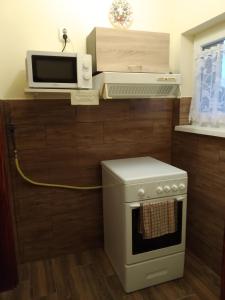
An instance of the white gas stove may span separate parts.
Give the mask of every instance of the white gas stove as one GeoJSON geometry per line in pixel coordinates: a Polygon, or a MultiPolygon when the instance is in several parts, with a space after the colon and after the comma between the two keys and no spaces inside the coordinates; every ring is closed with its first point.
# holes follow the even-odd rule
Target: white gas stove
{"type": "Polygon", "coordinates": [[[186,221],[187,183],[187,172],[150,157],[133,158],[102,161],[103,195],[104,227],[104,232],[105,250],[112,263],[112,264],[120,279],[125,291],[129,292],[183,276],[184,261],[186,221]],[[176,199],[178,204],[177,219],[178,225],[175,233],[152,239],[144,240],[138,231],[138,227],[140,206],[144,201],[165,201],[172,198],[176,199]]]}

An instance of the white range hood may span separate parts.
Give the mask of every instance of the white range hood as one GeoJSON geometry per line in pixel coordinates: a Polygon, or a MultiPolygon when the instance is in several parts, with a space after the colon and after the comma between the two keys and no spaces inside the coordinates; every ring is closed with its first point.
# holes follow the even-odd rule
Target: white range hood
{"type": "Polygon", "coordinates": [[[177,98],[180,94],[181,74],[168,74],[146,73],[131,73],[109,72],[103,72],[93,76],[93,88],[99,90],[101,98],[106,99],[120,99],[143,98],[177,98]]]}

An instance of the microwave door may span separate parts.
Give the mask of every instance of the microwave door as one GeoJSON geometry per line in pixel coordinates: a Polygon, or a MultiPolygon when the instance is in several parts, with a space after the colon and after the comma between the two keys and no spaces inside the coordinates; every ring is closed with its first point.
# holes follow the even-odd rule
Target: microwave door
{"type": "Polygon", "coordinates": [[[32,64],[33,84],[35,87],[52,88],[77,88],[77,57],[68,57],[52,56],[32,55],[32,64]]]}

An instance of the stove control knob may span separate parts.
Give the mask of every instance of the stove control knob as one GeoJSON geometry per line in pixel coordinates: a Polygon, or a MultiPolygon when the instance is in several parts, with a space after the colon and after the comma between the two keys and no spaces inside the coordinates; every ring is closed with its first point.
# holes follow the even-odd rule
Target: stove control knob
{"type": "Polygon", "coordinates": [[[170,192],[171,189],[170,186],[166,185],[166,187],[165,185],[163,189],[166,193],[170,192]]]}
{"type": "Polygon", "coordinates": [[[144,196],[145,194],[145,190],[142,188],[138,190],[138,195],[140,196],[144,196]]]}
{"type": "Polygon", "coordinates": [[[178,186],[175,184],[173,184],[171,188],[172,188],[172,191],[176,192],[178,190],[178,186]]]}
{"type": "Polygon", "coordinates": [[[163,192],[163,188],[160,186],[159,185],[156,189],[157,194],[161,194],[163,192]]]}
{"type": "Polygon", "coordinates": [[[180,185],[179,183],[179,188],[180,190],[184,190],[185,188],[185,184],[181,183],[180,185]]]}

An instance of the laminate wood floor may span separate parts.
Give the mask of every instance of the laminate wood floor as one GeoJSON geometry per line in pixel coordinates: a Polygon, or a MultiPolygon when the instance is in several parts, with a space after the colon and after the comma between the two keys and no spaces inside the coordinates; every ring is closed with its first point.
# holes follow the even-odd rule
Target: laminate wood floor
{"type": "Polygon", "coordinates": [[[13,291],[5,292],[0,294],[0,300],[183,300],[181,299],[190,300],[219,300],[220,282],[219,277],[199,261],[196,257],[191,254],[186,255],[185,272],[184,278],[172,281],[148,288],[128,294],[124,292],[117,277],[114,272],[103,250],[101,249],[94,249],[96,250],[87,251],[79,255],[68,255],[50,259],[31,262],[21,265],[19,269],[20,282],[17,288],[13,291]]]}

